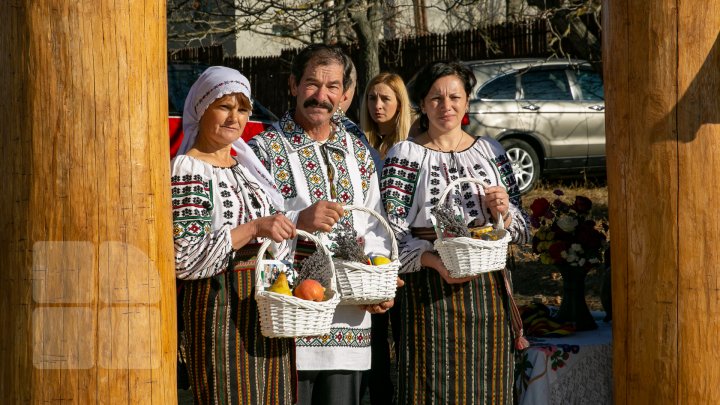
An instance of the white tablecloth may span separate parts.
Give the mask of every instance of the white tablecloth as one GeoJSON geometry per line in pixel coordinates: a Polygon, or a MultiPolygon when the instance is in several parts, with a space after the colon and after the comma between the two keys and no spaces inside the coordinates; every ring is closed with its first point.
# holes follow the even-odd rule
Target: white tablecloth
{"type": "Polygon", "coordinates": [[[531,347],[521,354],[516,365],[516,390],[520,405],[569,404],[577,405],[588,404],[597,405],[612,404],[612,334],[610,324],[602,322],[603,313],[594,313],[599,327],[595,331],[577,332],[567,337],[557,338],[531,338],[531,347]]]}

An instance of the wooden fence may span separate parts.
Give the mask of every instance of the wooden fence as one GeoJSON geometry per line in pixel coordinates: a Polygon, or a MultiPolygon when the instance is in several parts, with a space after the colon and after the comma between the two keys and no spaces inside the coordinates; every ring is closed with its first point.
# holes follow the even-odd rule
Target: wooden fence
{"type": "MultiPolygon", "coordinates": [[[[549,47],[549,31],[545,19],[530,22],[501,24],[478,29],[388,40],[380,42],[380,71],[392,71],[402,76],[405,81],[409,80],[419,67],[429,62],[439,60],[477,60],[519,57],[542,57],[550,55],[552,51],[549,47]]],[[[290,73],[291,60],[299,49],[285,49],[279,56],[267,57],[223,57],[222,46],[213,46],[205,48],[191,48],[173,51],[169,57],[169,63],[199,63],[228,66],[237,69],[247,76],[253,87],[253,93],[262,104],[278,115],[290,108],[291,99],[287,83],[290,73]]],[[[354,61],[358,60],[360,51],[357,47],[344,49],[354,61]]],[[[366,83],[360,82],[358,86],[358,93],[362,93],[366,83]]],[[[351,107],[351,118],[355,109],[351,107]]]]}

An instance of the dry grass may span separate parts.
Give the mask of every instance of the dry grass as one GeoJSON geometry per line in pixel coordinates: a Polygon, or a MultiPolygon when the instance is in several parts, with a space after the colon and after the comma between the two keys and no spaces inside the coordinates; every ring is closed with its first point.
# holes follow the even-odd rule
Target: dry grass
{"type": "MultiPolygon", "coordinates": [[[[538,257],[532,252],[531,247],[527,246],[513,246],[511,260],[508,267],[512,270],[513,283],[516,301],[520,305],[534,301],[538,301],[551,305],[558,305],[560,301],[562,282],[560,274],[554,271],[554,267],[540,263],[538,257]]],[[[593,217],[599,220],[608,218],[608,209],[607,188],[604,182],[555,181],[544,183],[523,197],[523,206],[527,211],[532,202],[537,198],[544,197],[551,201],[556,197],[553,193],[556,189],[562,190],[569,199],[574,199],[574,195],[583,195],[593,200],[593,217]]],[[[586,282],[586,299],[591,310],[602,310],[599,297],[605,269],[594,269],[589,272],[586,282]]]]}

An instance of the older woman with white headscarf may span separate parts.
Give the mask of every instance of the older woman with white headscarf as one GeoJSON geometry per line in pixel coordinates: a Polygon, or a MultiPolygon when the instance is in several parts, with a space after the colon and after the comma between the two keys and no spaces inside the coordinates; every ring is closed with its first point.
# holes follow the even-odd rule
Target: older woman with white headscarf
{"type": "Polygon", "coordinates": [[[183,280],[181,294],[187,364],[196,403],[292,404],[295,373],[291,355],[294,343],[292,339],[264,338],[260,332],[258,313],[254,297],[254,267],[247,261],[258,253],[258,238],[269,238],[278,243],[296,235],[294,224],[283,215],[283,201],[266,170],[240,137],[252,110],[250,83],[239,71],[223,67],[210,67],[202,74],[191,88],[185,103],[183,117],[184,139],[178,155],[172,162],[172,189],[176,272],[177,278],[183,280]]]}

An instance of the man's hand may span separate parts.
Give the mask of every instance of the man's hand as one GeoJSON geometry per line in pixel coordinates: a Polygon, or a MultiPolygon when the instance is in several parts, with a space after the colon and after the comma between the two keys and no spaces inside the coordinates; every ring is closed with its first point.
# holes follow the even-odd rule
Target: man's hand
{"type": "Polygon", "coordinates": [[[371,314],[382,314],[386,312],[394,306],[394,299],[392,299],[387,301],[376,304],[365,305],[361,305],[360,308],[367,311],[371,314]]]}
{"type": "MultiPolygon", "coordinates": [[[[386,312],[394,306],[394,299],[392,299],[387,301],[376,304],[366,305],[359,306],[364,310],[368,311],[372,314],[381,314],[386,312]]],[[[405,285],[405,282],[399,277],[397,277],[396,286],[399,288],[405,285]]]]}
{"type": "Polygon", "coordinates": [[[312,233],[318,231],[329,232],[342,215],[344,215],[344,211],[341,205],[337,203],[328,201],[318,201],[309,207],[299,212],[297,222],[297,228],[312,233]]]}

